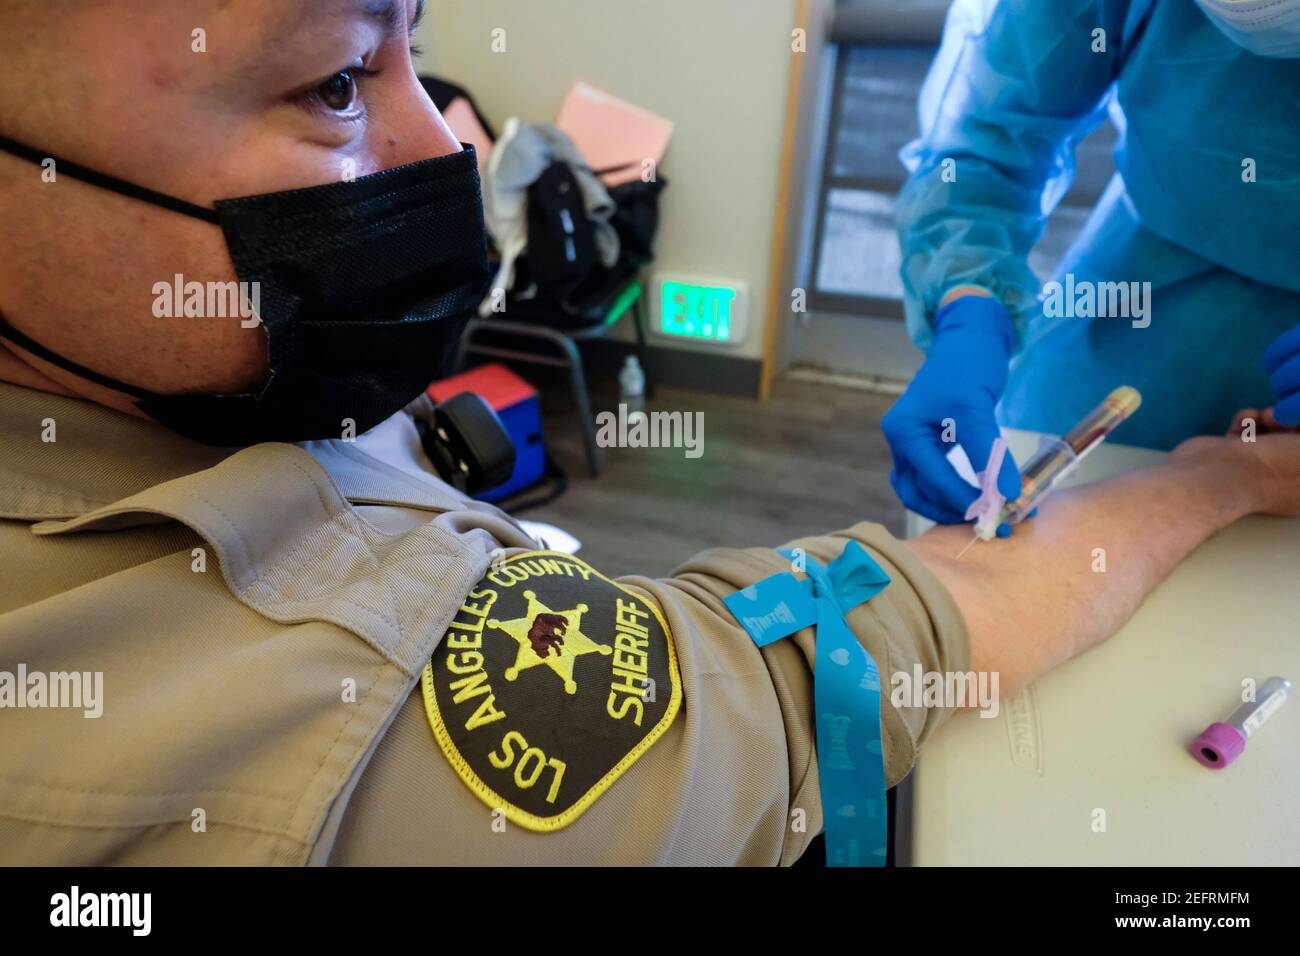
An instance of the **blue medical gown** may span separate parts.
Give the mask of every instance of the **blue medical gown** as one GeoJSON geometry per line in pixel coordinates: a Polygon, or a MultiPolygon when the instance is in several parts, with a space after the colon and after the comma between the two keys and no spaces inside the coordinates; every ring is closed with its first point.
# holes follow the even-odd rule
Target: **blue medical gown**
{"type": "Polygon", "coordinates": [[[1257,57],[1225,38],[1191,0],[957,0],[949,14],[943,43],[921,94],[921,137],[902,152],[911,175],[898,200],[908,330],[919,347],[928,347],[938,300],[955,284],[980,284],[997,294],[1013,314],[1021,342],[1000,412],[1005,425],[1061,434],[1114,388],[1127,383],[1143,392],[1144,408],[1115,435],[1117,441],[1165,449],[1196,433],[1222,433],[1238,408],[1273,404],[1261,360],[1268,343],[1300,320],[1300,60],[1257,57]],[[1073,182],[1074,148],[1109,112],[1120,133],[1115,176],[1053,279],[1072,274],[1076,282],[1151,282],[1149,325],[1140,329],[1128,318],[1047,317],[1040,299],[1044,286],[1026,262],[1048,216],[1073,182]],[[1100,30],[1104,31],[1105,52],[1094,52],[1100,30]]]}

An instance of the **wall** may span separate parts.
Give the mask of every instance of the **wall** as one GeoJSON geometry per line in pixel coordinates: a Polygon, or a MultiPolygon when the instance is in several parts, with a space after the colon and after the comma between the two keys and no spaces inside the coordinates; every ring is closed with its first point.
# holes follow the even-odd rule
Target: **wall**
{"type": "Polygon", "coordinates": [[[676,132],[660,172],[671,183],[663,195],[655,269],[744,279],[750,285],[751,325],[746,342],[733,353],[748,358],[762,357],[784,107],[795,0],[432,0],[418,39],[426,54],[419,68],[466,86],[497,130],[511,114],[536,123],[553,121],[573,80],[582,79],[674,121],[676,132]],[[490,47],[493,29],[506,29],[506,52],[494,53],[490,47]]]}

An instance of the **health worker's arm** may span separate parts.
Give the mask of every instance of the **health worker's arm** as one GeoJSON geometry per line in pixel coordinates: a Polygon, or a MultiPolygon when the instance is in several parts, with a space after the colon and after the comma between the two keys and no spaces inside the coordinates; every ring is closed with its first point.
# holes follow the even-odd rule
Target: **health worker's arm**
{"type": "Polygon", "coordinates": [[[943,298],[956,287],[973,286],[987,290],[1006,306],[1022,335],[1028,314],[1035,309],[1042,284],[1030,269],[1026,258],[1042,232],[1047,217],[1074,179],[1074,145],[1104,119],[1107,91],[1119,73],[1128,0],[999,0],[957,0],[948,16],[942,45],[925,83],[918,103],[921,136],[904,150],[903,160],[912,174],[899,196],[897,209],[908,330],[917,345],[928,349],[934,316],[943,298]]]}

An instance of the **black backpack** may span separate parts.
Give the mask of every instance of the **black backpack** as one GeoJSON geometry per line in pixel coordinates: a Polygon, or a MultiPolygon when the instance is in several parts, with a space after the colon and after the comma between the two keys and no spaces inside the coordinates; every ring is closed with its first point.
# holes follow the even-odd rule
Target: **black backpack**
{"type": "Polygon", "coordinates": [[[528,240],[526,254],[521,260],[515,288],[521,291],[535,285],[535,299],[539,302],[561,302],[590,275],[597,265],[593,226],[587,217],[581,190],[571,169],[565,162],[553,162],[528,189],[527,214],[528,240]]]}

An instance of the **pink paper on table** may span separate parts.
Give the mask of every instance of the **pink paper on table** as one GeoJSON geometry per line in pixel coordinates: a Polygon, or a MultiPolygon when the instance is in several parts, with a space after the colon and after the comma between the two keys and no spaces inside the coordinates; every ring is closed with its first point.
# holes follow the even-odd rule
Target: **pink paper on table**
{"type": "Polygon", "coordinates": [[[488,157],[493,147],[493,142],[480,122],[470,103],[465,98],[457,96],[447,107],[442,115],[452,133],[460,142],[474,146],[480,174],[484,171],[488,157]]]}
{"type": "Polygon", "coordinates": [[[651,159],[657,164],[662,161],[673,132],[672,122],[596,88],[580,80],[570,88],[555,125],[570,138],[591,168],[598,170],[628,165],[627,169],[602,176],[606,185],[615,185],[641,178],[644,160],[651,159]]]}

